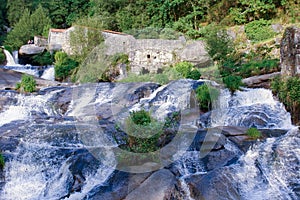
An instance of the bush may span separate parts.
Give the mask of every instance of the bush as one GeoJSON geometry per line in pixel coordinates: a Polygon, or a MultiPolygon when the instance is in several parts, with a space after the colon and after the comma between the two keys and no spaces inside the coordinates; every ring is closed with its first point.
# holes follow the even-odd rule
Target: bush
{"type": "Polygon", "coordinates": [[[200,79],[201,75],[200,71],[197,69],[193,69],[190,71],[189,72],[186,78],[196,80],[200,79]]]}
{"type": "Polygon", "coordinates": [[[259,75],[273,72],[278,71],[280,70],[279,65],[279,60],[277,59],[265,59],[263,60],[253,60],[247,63],[243,64],[242,65],[237,71],[237,73],[241,76],[245,78],[251,76],[259,75]]]}
{"type": "Polygon", "coordinates": [[[78,66],[78,63],[74,60],[70,58],[69,58],[67,54],[63,52],[56,52],[54,58],[55,56],[55,76],[56,80],[62,81],[66,79],[67,77],[71,75],[73,70],[78,66]]]}
{"type": "Polygon", "coordinates": [[[300,78],[298,77],[291,77],[283,79],[282,80],[279,76],[274,78],[271,84],[271,88],[273,92],[277,95],[279,99],[285,106],[288,111],[291,112],[292,118],[293,123],[295,124],[299,123],[300,119],[300,78]]]}
{"type": "Polygon", "coordinates": [[[5,163],[3,155],[0,153],[0,169],[3,169],[5,165],[5,163]]]}
{"type": "Polygon", "coordinates": [[[50,52],[46,51],[45,52],[38,54],[34,56],[33,57],[33,64],[36,65],[42,66],[47,65],[52,65],[54,61],[53,55],[50,52]]]}
{"type": "Polygon", "coordinates": [[[0,48],[0,64],[4,63],[6,61],[6,57],[4,53],[2,48],[0,48]]]}
{"type": "Polygon", "coordinates": [[[111,63],[114,67],[115,66],[118,64],[124,64],[122,63],[127,64],[129,64],[128,55],[129,54],[118,53],[114,55],[113,55],[111,59],[111,63]]]}
{"type": "Polygon", "coordinates": [[[245,32],[247,36],[247,38],[253,41],[253,42],[257,42],[261,41],[274,37],[276,34],[272,29],[270,26],[271,25],[269,21],[261,19],[259,20],[253,21],[245,25],[245,32]]]}
{"type": "Polygon", "coordinates": [[[227,33],[226,29],[217,26],[213,24],[208,27],[207,27],[205,31],[204,38],[206,41],[206,48],[208,52],[208,53],[213,60],[219,62],[219,63],[223,63],[230,58],[235,54],[235,49],[234,44],[232,40],[227,33]]]}
{"type": "Polygon", "coordinates": [[[24,74],[23,76],[22,74],[22,78],[20,83],[17,83],[16,88],[16,89],[21,91],[22,92],[34,92],[36,89],[36,82],[34,78],[32,76],[24,74]]]}
{"type": "Polygon", "coordinates": [[[119,81],[122,82],[154,82],[158,83],[162,85],[166,84],[173,80],[177,80],[183,78],[181,74],[174,69],[173,67],[169,67],[169,68],[164,69],[162,73],[160,74],[153,74],[151,73],[140,75],[135,74],[131,73],[125,78],[119,81]]]}
{"type": "Polygon", "coordinates": [[[257,139],[261,137],[262,137],[262,133],[258,130],[256,129],[258,128],[252,128],[254,127],[250,128],[246,131],[246,133],[250,138],[257,139]]]}
{"type": "Polygon", "coordinates": [[[223,78],[223,82],[224,82],[226,88],[228,88],[231,92],[232,93],[233,93],[240,88],[241,85],[242,87],[242,77],[238,76],[230,75],[228,76],[223,78]]]}
{"type": "Polygon", "coordinates": [[[201,74],[199,70],[194,68],[193,69],[193,64],[192,64],[189,62],[183,61],[185,62],[180,62],[175,65],[174,67],[176,71],[182,75],[182,77],[197,80],[200,78],[201,74]]]}
{"type": "Polygon", "coordinates": [[[128,134],[128,141],[127,141],[129,149],[132,152],[141,153],[145,153],[152,152],[158,150],[158,140],[163,131],[163,126],[164,124],[150,117],[150,113],[143,110],[140,111],[130,113],[130,116],[126,119],[125,124],[126,131],[128,134]]]}
{"type": "Polygon", "coordinates": [[[150,113],[145,111],[146,110],[142,110],[138,111],[134,111],[130,113],[131,120],[136,124],[139,125],[147,125],[151,122],[151,118],[150,113]]]}
{"type": "Polygon", "coordinates": [[[212,102],[217,100],[219,96],[219,90],[213,87],[206,84],[202,84],[204,85],[200,85],[196,90],[196,97],[199,103],[200,109],[204,111],[208,111],[212,109],[212,102]]]}

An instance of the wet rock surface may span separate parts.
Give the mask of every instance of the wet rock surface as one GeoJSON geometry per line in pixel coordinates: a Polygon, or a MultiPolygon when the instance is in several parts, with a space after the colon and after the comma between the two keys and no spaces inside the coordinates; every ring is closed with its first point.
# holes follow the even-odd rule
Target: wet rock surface
{"type": "MultiPolygon", "coordinates": [[[[247,128],[234,126],[222,126],[211,128],[198,128],[190,145],[185,150],[186,154],[171,164],[153,172],[136,174],[120,171],[114,169],[111,174],[97,184],[93,185],[80,199],[130,200],[137,199],[183,199],[190,195],[195,199],[240,199],[239,187],[231,180],[234,173],[233,167],[239,163],[241,158],[255,146],[271,138],[272,141],[276,137],[281,138],[288,131],[283,129],[260,129],[263,137],[258,140],[249,138],[246,134],[247,128]],[[185,189],[182,179],[187,185],[185,189]]],[[[35,161],[42,168],[37,172],[42,173],[49,179],[40,197],[51,199],[61,199],[84,192],[90,178],[96,175],[102,165],[104,171],[109,168],[93,152],[90,143],[85,143],[83,139],[88,131],[97,132],[89,123],[79,124],[76,118],[72,114],[74,96],[72,94],[74,88],[68,87],[54,87],[41,90],[36,95],[49,96],[44,106],[50,106],[50,110],[45,109],[30,111],[29,119],[11,122],[0,127],[0,148],[7,162],[13,159],[18,155],[20,160],[24,154],[28,157],[33,157],[31,149],[39,154],[35,161]],[[56,166],[55,172],[51,171],[49,165],[56,166]]],[[[94,90],[97,98],[91,100],[96,114],[97,124],[105,134],[100,136],[111,136],[119,145],[126,144],[126,136],[123,130],[118,129],[118,120],[115,115],[123,114],[123,110],[115,108],[114,95],[121,91],[128,90],[122,97],[122,104],[127,106],[126,113],[133,107],[153,108],[155,115],[165,116],[182,108],[190,108],[192,104],[186,91],[190,92],[190,88],[195,88],[203,82],[199,81],[191,81],[181,80],[156,90],[160,85],[149,83],[135,85],[131,84],[119,86],[113,83],[104,83],[94,90]],[[180,104],[175,100],[181,99],[180,104]]],[[[170,127],[160,139],[159,145],[163,146],[172,141],[177,132],[176,128],[170,127]]],[[[18,96],[14,93],[3,95],[3,105],[8,106],[3,109],[8,109],[9,102],[14,105],[18,96]]],[[[276,156],[282,154],[285,150],[283,144],[276,149],[276,156]]],[[[6,187],[7,183],[3,177],[0,182],[0,189],[6,187]]],[[[0,172],[0,177],[8,174],[9,168],[5,168],[3,173],[0,172]]],[[[295,183],[295,191],[300,186],[295,183]]],[[[94,142],[92,137],[90,142],[94,142]]]]}

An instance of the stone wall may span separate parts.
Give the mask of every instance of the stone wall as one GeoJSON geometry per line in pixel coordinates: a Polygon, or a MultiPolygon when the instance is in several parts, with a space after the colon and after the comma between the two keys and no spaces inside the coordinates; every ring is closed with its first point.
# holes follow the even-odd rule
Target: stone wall
{"type": "Polygon", "coordinates": [[[67,43],[66,42],[66,29],[50,29],[48,37],[48,47],[49,51],[57,51],[62,50],[63,44],[67,43]]]}
{"type": "Polygon", "coordinates": [[[290,27],[285,30],[281,43],[280,51],[281,57],[280,55],[281,71],[282,75],[293,76],[299,76],[300,74],[300,28],[294,27],[290,27]]]}
{"type": "MultiPolygon", "coordinates": [[[[136,74],[145,73],[156,73],[162,70],[162,68],[180,61],[188,61],[199,66],[205,66],[211,61],[205,49],[204,41],[196,41],[188,42],[182,37],[177,40],[147,39],[136,39],[130,35],[118,32],[104,30],[102,33],[105,40],[106,50],[106,55],[113,55],[119,53],[128,54],[130,63],[131,71],[136,74]]],[[[72,54],[70,43],[70,32],[75,29],[71,27],[68,29],[50,29],[48,41],[49,50],[52,51],[62,50],[69,54],[72,54]]]]}

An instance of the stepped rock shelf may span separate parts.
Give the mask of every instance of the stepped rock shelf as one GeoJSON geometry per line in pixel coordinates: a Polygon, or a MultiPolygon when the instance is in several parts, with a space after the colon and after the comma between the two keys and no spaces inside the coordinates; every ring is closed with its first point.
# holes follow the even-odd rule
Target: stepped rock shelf
{"type": "MultiPolygon", "coordinates": [[[[5,168],[1,173],[0,194],[2,199],[89,199],[96,200],[147,199],[151,200],[164,199],[254,199],[262,195],[265,199],[298,199],[300,174],[296,171],[300,140],[298,130],[291,125],[290,116],[281,104],[273,98],[271,91],[264,89],[248,89],[237,93],[233,97],[228,90],[221,90],[220,105],[205,115],[195,112],[195,104],[191,97],[191,90],[204,83],[203,81],[179,80],[162,87],[154,83],[103,83],[83,85],[69,87],[59,86],[44,88],[35,94],[25,95],[10,91],[0,91],[1,100],[0,121],[0,148],[6,160],[5,168]],[[167,144],[159,150],[164,159],[144,162],[139,167],[135,162],[120,166],[118,158],[114,152],[126,143],[126,133],[121,123],[129,114],[130,110],[142,109],[151,110],[153,117],[162,120],[171,113],[180,111],[181,117],[182,133],[176,133],[176,126],[168,130],[159,142],[167,144]],[[260,140],[250,139],[245,133],[250,126],[257,126],[262,133],[260,140]],[[183,147],[170,156],[164,147],[168,146],[176,150],[176,147],[183,147]]],[[[129,156],[126,160],[131,161],[129,156]]]]}

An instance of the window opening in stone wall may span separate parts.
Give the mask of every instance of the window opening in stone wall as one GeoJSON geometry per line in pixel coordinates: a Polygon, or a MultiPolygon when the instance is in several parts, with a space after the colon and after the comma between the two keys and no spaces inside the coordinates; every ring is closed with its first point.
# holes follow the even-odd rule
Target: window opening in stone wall
{"type": "Polygon", "coordinates": [[[150,59],[150,54],[149,55],[148,53],[147,58],[150,59]]]}

